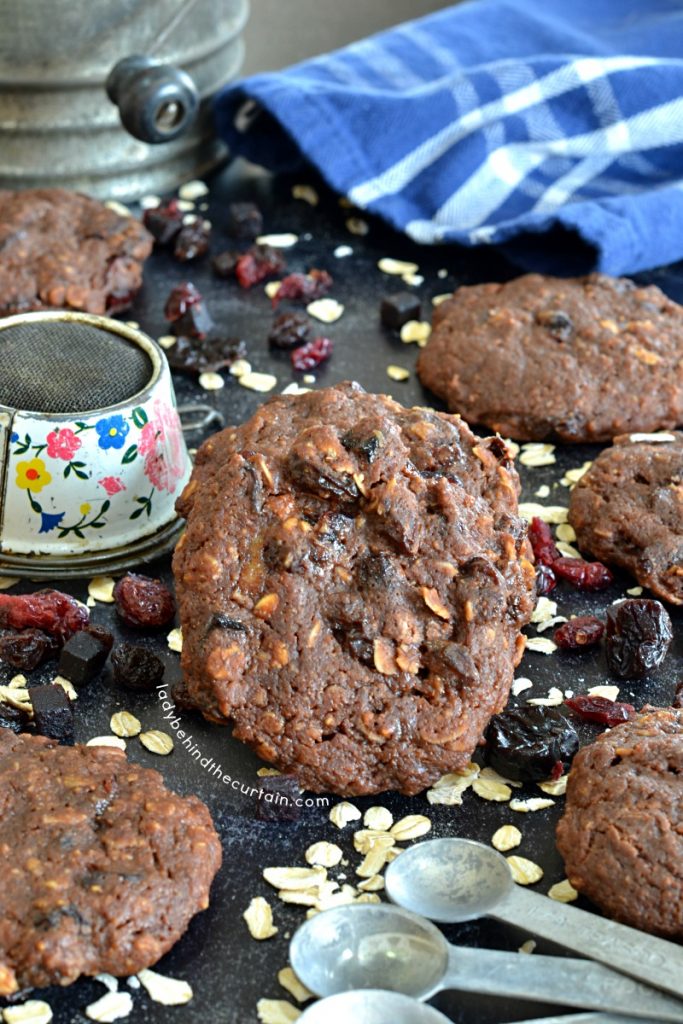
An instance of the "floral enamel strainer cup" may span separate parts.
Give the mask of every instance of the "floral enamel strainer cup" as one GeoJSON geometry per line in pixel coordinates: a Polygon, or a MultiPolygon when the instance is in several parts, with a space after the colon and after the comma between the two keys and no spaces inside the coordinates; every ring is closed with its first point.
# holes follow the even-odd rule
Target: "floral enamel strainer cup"
{"type": "Polygon", "coordinates": [[[79,575],[141,563],[171,548],[180,526],[173,506],[189,476],[190,462],[176,406],[169,366],[161,349],[139,330],[120,322],[87,314],[57,311],[20,314],[0,321],[0,570],[17,576],[79,575]]]}

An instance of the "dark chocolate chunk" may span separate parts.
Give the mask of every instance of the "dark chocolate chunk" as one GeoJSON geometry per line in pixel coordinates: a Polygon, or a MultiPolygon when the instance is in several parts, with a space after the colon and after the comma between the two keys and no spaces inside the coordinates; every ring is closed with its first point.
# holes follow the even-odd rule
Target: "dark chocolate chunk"
{"type": "Polygon", "coordinates": [[[263,227],[263,216],[257,205],[252,202],[234,202],[229,205],[228,210],[227,230],[229,235],[239,240],[252,240],[262,233],[263,227]]]}
{"type": "Polygon", "coordinates": [[[390,328],[398,330],[407,322],[411,320],[420,320],[421,304],[419,299],[415,294],[408,292],[401,292],[382,298],[380,309],[380,316],[382,324],[390,328]]]}
{"type": "Polygon", "coordinates": [[[278,776],[267,777],[261,780],[259,793],[257,797],[256,818],[261,821],[272,822],[293,822],[299,820],[301,813],[301,806],[297,802],[300,798],[300,789],[297,779],[293,776],[282,775],[278,776]]]}
{"type": "Polygon", "coordinates": [[[34,723],[39,734],[58,741],[63,744],[72,745],[74,741],[74,719],[72,702],[61,685],[57,684],[48,684],[37,686],[29,686],[29,695],[32,703],[34,714],[34,723]]]}
{"type": "Polygon", "coordinates": [[[74,634],[67,642],[62,649],[58,666],[59,674],[71,681],[76,686],[83,685],[89,682],[100,673],[108,657],[109,649],[106,642],[91,632],[83,630],[74,634]]]}

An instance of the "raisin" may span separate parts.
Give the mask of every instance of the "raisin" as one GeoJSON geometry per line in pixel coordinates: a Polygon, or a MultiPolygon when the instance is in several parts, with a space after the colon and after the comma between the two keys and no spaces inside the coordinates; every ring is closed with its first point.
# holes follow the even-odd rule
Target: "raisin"
{"type": "Polygon", "coordinates": [[[541,565],[552,566],[559,557],[559,552],[555,544],[549,525],[539,517],[533,517],[528,528],[528,536],[534,555],[536,563],[541,565]]]}
{"type": "Polygon", "coordinates": [[[671,706],[677,709],[683,709],[683,680],[677,684],[675,690],[674,695],[671,706]]]}
{"type": "Polygon", "coordinates": [[[601,696],[585,694],[569,698],[564,702],[568,707],[583,719],[603,725],[610,728],[627,721],[635,714],[635,709],[631,704],[611,701],[601,696]]]}
{"type": "Polygon", "coordinates": [[[528,706],[509,710],[492,718],[485,733],[486,745],[484,753],[486,762],[503,776],[517,781],[542,781],[548,779],[556,768],[557,761],[565,765],[571,762],[579,747],[579,736],[570,721],[554,707],[540,706],[528,706]]]}
{"type": "Polygon", "coordinates": [[[300,796],[300,790],[296,777],[283,775],[263,778],[261,781],[256,804],[256,818],[261,821],[270,822],[293,822],[299,819],[301,812],[301,807],[297,802],[300,796]]]}
{"type": "Polygon", "coordinates": [[[247,349],[244,341],[237,339],[211,339],[202,343],[190,338],[180,337],[176,343],[167,353],[169,365],[178,371],[190,374],[199,374],[205,372],[216,372],[232,365],[236,360],[245,357],[247,349]]]}
{"type": "Polygon", "coordinates": [[[38,629],[29,629],[16,633],[10,633],[0,636],[0,660],[21,671],[31,671],[39,666],[45,660],[56,652],[57,645],[54,638],[38,629]]]}
{"type": "Polygon", "coordinates": [[[553,571],[557,577],[566,581],[576,588],[583,591],[597,591],[607,588],[614,580],[613,574],[606,566],[599,562],[588,562],[581,558],[559,557],[552,564],[553,571]]]}
{"type": "Polygon", "coordinates": [[[419,298],[411,292],[401,292],[393,295],[384,297],[381,301],[380,310],[381,323],[387,327],[398,330],[406,323],[411,320],[419,320],[421,313],[421,304],[419,298]]]}
{"type": "Polygon", "coordinates": [[[230,236],[240,240],[252,240],[262,233],[263,227],[263,216],[256,203],[244,201],[231,203],[228,208],[227,231],[230,236]]]}
{"type": "Polygon", "coordinates": [[[172,620],[175,614],[175,601],[168,587],[160,580],[136,574],[128,574],[117,582],[113,594],[118,614],[127,625],[138,628],[164,626],[172,620]]]}
{"type": "Polygon", "coordinates": [[[58,684],[47,684],[28,688],[34,715],[34,721],[38,734],[56,740],[61,743],[71,745],[74,741],[74,717],[72,703],[62,686],[58,684]]]}
{"type": "Polygon", "coordinates": [[[122,643],[117,646],[112,655],[111,660],[115,682],[127,689],[137,691],[145,691],[154,689],[162,680],[165,668],[161,659],[151,651],[144,646],[128,643],[122,643]]]}
{"type": "Polygon", "coordinates": [[[557,579],[553,570],[550,566],[540,563],[536,565],[535,575],[536,577],[536,592],[538,596],[544,596],[552,592],[555,588],[557,584],[557,579]]]}
{"type": "Polygon", "coordinates": [[[595,616],[577,616],[560,626],[554,633],[554,641],[561,649],[574,650],[592,646],[599,642],[605,630],[604,624],[595,616]]]}
{"type": "Polygon", "coordinates": [[[218,278],[227,279],[235,276],[236,265],[241,255],[240,251],[230,250],[216,255],[212,258],[211,264],[214,273],[218,278]]]}
{"type": "Polygon", "coordinates": [[[246,632],[247,628],[245,624],[239,620],[228,616],[223,613],[214,613],[209,621],[208,630],[216,628],[222,629],[226,629],[239,632],[246,632]]]}
{"type": "Polygon", "coordinates": [[[274,308],[284,299],[299,300],[307,303],[326,295],[333,283],[332,277],[324,270],[311,269],[307,274],[293,273],[286,276],[281,282],[278,290],[271,301],[274,308]]]}
{"type": "Polygon", "coordinates": [[[302,371],[308,371],[315,368],[331,356],[334,348],[332,340],[326,337],[318,337],[292,352],[291,357],[292,366],[295,370],[302,371]]]}
{"type": "Polygon", "coordinates": [[[86,627],[90,613],[73,598],[56,590],[44,590],[33,594],[21,595],[12,595],[0,594],[0,626],[18,630],[33,628],[41,630],[58,640],[62,644],[74,633],[86,627]]]}
{"type": "Polygon", "coordinates": [[[258,245],[253,247],[239,257],[235,267],[235,275],[241,287],[247,289],[268,277],[282,272],[285,267],[285,261],[278,251],[267,245],[258,245]]]}
{"type": "Polygon", "coordinates": [[[560,342],[568,341],[572,336],[574,332],[574,326],[572,321],[568,314],[561,310],[545,310],[537,312],[535,318],[537,323],[547,329],[550,335],[560,342]]]}
{"type": "Polygon", "coordinates": [[[102,625],[91,624],[86,628],[86,632],[96,638],[106,650],[108,655],[111,651],[114,643],[114,637],[112,633],[102,625]]]}
{"type": "Polygon", "coordinates": [[[660,601],[645,599],[629,599],[612,606],[607,613],[606,644],[607,661],[611,672],[619,678],[640,678],[657,668],[664,660],[673,636],[670,616],[660,601]]]}
{"type": "Polygon", "coordinates": [[[179,208],[177,199],[173,198],[155,208],[145,210],[142,218],[144,226],[152,235],[157,243],[162,246],[169,245],[179,233],[182,227],[183,213],[179,208]]]}
{"type": "Polygon", "coordinates": [[[310,321],[304,314],[295,312],[284,312],[276,317],[271,328],[268,338],[270,344],[277,348],[288,350],[296,348],[306,343],[310,339],[311,327],[310,321]]]}
{"type": "Polygon", "coordinates": [[[92,632],[84,630],[71,637],[64,646],[61,652],[58,669],[60,675],[71,681],[74,685],[84,685],[92,680],[103,668],[108,656],[110,649],[105,642],[92,632]]]}
{"type": "Polygon", "coordinates": [[[174,322],[180,319],[187,311],[191,307],[202,302],[202,296],[196,286],[190,282],[185,282],[173,287],[167,298],[164,309],[164,316],[167,321],[174,322]]]}
{"type": "Polygon", "coordinates": [[[191,261],[205,255],[209,251],[211,233],[204,220],[198,219],[193,222],[182,227],[175,239],[174,250],[173,254],[176,260],[183,262],[191,261]]]}
{"type": "Polygon", "coordinates": [[[31,721],[28,713],[8,704],[0,703],[0,728],[8,729],[17,734],[26,731],[30,727],[31,721]]]}

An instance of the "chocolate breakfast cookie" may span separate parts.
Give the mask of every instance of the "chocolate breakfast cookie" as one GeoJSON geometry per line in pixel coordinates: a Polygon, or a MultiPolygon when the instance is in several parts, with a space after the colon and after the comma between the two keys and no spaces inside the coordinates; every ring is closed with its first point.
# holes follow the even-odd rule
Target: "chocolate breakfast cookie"
{"type": "Polygon", "coordinates": [[[99,202],[84,195],[59,189],[32,189],[23,191],[0,190],[0,316],[35,310],[65,308],[97,314],[110,314],[127,309],[142,283],[142,263],[151,252],[153,241],[146,229],[133,217],[123,216],[99,202]]]}
{"type": "Polygon", "coordinates": [[[644,586],[663,599],[676,604],[683,604],[683,433],[659,434],[659,440],[631,440],[631,434],[615,438],[613,446],[602,451],[571,492],[569,520],[576,532],[581,549],[596,558],[627,570],[644,586]]]}
{"type": "Polygon", "coordinates": [[[193,476],[176,506],[189,524],[175,551],[174,568],[184,640],[182,659],[187,699],[212,721],[234,723],[233,735],[312,790],[356,795],[396,789],[410,795],[468,761],[491,715],[503,709],[524,644],[520,632],[532,609],[533,576],[524,524],[517,514],[518,478],[501,439],[478,440],[459,418],[419,408],[406,409],[387,397],[368,394],[357,384],[346,383],[307,394],[272,398],[244,425],[227,429],[205,442],[197,454],[193,476]]]}
{"type": "Polygon", "coordinates": [[[565,813],[557,828],[557,843],[564,860],[569,881],[610,916],[634,927],[678,940],[683,937],[683,710],[647,708],[634,719],[605,733],[575,756],[569,778],[565,813]]]}
{"type": "Polygon", "coordinates": [[[654,286],[641,287],[628,280],[598,274],[567,280],[530,274],[506,283],[463,287],[434,310],[432,334],[417,363],[421,382],[446,402],[450,410],[517,440],[557,440],[565,442],[609,441],[617,434],[674,427],[683,422],[683,310],[654,286]]]}
{"type": "Polygon", "coordinates": [[[194,796],[180,797],[166,789],[159,773],[129,763],[121,751],[108,747],[60,746],[53,741],[0,729],[0,872],[3,880],[0,906],[0,995],[10,995],[29,986],[68,985],[81,975],[130,975],[155,963],[185,931],[191,918],[208,905],[209,888],[221,862],[221,847],[206,806],[194,796]]]}

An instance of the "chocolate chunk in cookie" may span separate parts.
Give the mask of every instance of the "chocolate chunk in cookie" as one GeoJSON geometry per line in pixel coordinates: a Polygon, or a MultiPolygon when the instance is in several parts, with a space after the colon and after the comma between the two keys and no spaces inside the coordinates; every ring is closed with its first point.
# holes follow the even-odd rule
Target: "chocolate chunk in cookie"
{"type": "Polygon", "coordinates": [[[683,310],[654,286],[641,287],[628,280],[598,274],[567,280],[530,274],[504,284],[487,284],[461,288],[434,311],[432,336],[417,362],[421,382],[446,402],[451,411],[519,440],[555,439],[565,442],[607,441],[621,433],[674,427],[683,421],[683,310]]]}

